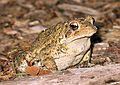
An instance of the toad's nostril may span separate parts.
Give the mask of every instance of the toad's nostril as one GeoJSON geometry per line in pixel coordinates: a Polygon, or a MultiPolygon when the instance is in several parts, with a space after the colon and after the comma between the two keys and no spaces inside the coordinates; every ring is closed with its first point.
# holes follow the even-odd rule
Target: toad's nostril
{"type": "Polygon", "coordinates": [[[74,31],[78,29],[78,23],[74,22],[70,24],[70,28],[74,31]]]}

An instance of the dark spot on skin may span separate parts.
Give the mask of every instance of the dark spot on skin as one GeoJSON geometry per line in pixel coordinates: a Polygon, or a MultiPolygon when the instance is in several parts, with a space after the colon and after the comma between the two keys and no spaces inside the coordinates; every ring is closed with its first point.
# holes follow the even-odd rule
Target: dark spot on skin
{"type": "Polygon", "coordinates": [[[32,67],[35,63],[36,62],[32,62],[32,67]]]}
{"type": "Polygon", "coordinates": [[[38,62],[40,62],[40,60],[35,61],[38,62]]]}

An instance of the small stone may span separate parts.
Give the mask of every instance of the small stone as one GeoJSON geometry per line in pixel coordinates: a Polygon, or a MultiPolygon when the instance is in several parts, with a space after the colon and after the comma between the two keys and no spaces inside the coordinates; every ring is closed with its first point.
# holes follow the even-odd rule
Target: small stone
{"type": "Polygon", "coordinates": [[[39,21],[36,20],[36,21],[29,22],[29,26],[34,26],[39,24],[39,21]]]}

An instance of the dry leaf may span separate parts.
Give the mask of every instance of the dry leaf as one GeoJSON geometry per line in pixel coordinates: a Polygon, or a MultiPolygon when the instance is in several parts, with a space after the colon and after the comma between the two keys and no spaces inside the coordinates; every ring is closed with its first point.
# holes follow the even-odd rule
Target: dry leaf
{"type": "Polygon", "coordinates": [[[29,66],[27,67],[26,68],[26,73],[32,76],[39,76],[44,75],[50,73],[50,71],[42,69],[38,67],[34,66],[29,66]]]}
{"type": "Polygon", "coordinates": [[[26,69],[26,73],[32,76],[36,76],[38,74],[39,70],[39,68],[35,66],[27,66],[26,69]]]}
{"type": "Polygon", "coordinates": [[[8,29],[4,29],[3,32],[8,35],[12,35],[17,34],[17,31],[16,30],[8,29]]]}

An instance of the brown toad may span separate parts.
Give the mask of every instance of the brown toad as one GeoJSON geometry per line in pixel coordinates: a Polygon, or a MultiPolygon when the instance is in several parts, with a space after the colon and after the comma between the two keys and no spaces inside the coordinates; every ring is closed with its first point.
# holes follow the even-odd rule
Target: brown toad
{"type": "Polygon", "coordinates": [[[23,72],[25,72],[25,68],[28,66],[36,66],[40,68],[46,69],[52,71],[59,70],[63,70],[69,67],[73,66],[77,64],[82,64],[85,62],[87,62],[88,63],[90,59],[90,46],[91,44],[90,39],[93,34],[96,33],[97,29],[93,24],[94,20],[93,17],[89,16],[84,19],[85,18],[71,20],[63,23],[59,23],[54,27],[49,28],[45,30],[40,33],[39,34],[37,38],[33,43],[29,50],[20,54],[16,57],[15,61],[15,65],[16,65],[18,71],[23,72]]]}

